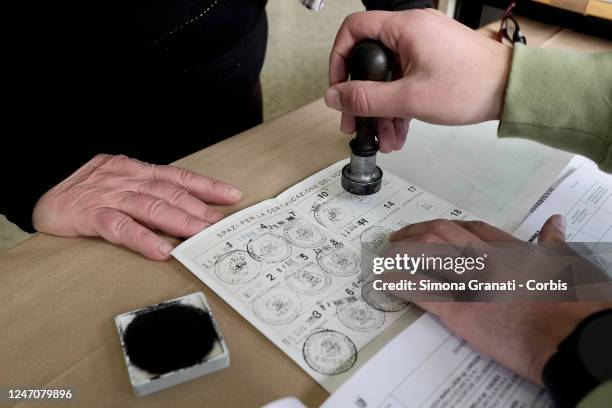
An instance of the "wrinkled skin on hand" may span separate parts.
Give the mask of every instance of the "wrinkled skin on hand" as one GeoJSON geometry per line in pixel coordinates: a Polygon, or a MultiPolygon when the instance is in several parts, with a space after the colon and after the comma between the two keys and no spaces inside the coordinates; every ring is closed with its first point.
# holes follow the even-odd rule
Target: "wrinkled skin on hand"
{"type": "Polygon", "coordinates": [[[223,214],[207,204],[229,205],[238,202],[242,195],[241,191],[230,185],[174,166],[161,166],[143,162],[123,156],[114,156],[102,154],[96,156],[66,179],[43,195],[36,204],[33,214],[33,224],[38,231],[60,236],[99,236],[113,243],[125,246],[153,260],[164,260],[169,258],[172,245],[153,231],[158,230],[176,237],[189,237],[223,218],[223,214]]]}
{"type": "MultiPolygon", "coordinates": [[[[597,311],[612,307],[612,302],[546,302],[524,301],[489,302],[431,302],[415,301],[420,307],[438,316],[447,327],[474,347],[528,380],[541,385],[543,368],[555,351],[560,342],[570,334],[580,321],[597,311]]],[[[519,242],[513,236],[484,222],[474,221],[459,221],[435,220],[410,225],[390,235],[390,242],[397,242],[474,245],[481,247],[484,242],[519,242]]],[[[547,220],[540,232],[538,243],[565,243],[565,222],[562,216],[556,215],[547,220]]],[[[394,290],[393,294],[411,300],[409,295],[394,290]]]]}

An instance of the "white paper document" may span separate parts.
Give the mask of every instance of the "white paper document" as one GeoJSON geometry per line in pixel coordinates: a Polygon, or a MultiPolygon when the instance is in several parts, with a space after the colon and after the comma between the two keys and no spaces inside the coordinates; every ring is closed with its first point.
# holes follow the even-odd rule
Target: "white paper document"
{"type": "Polygon", "coordinates": [[[426,314],[407,328],[395,338],[325,402],[321,408],[401,408],[424,407],[530,407],[535,408],[552,407],[552,403],[544,390],[528,382],[472,348],[463,340],[452,334],[430,314],[426,314]]]}
{"type": "Polygon", "coordinates": [[[600,171],[593,163],[578,157],[567,166],[577,165],[578,166],[557,185],[552,192],[541,200],[536,210],[526,218],[514,233],[516,237],[523,240],[532,241],[536,240],[540,229],[546,220],[554,214],[561,214],[565,216],[567,225],[566,232],[566,240],[572,242],[582,242],[595,244],[612,242],[612,175],[600,171]]]}
{"type": "Polygon", "coordinates": [[[390,340],[421,315],[421,311],[393,297],[374,291],[362,290],[364,281],[360,269],[361,242],[371,243],[408,224],[437,218],[466,219],[471,218],[461,209],[385,171],[381,191],[371,196],[354,196],[344,191],[340,184],[342,168],[348,161],[337,163],[297,184],[274,199],[265,201],[241,211],[208,228],[177,247],[172,254],[192,272],[280,348],[326,389],[332,392],[390,340]]]}

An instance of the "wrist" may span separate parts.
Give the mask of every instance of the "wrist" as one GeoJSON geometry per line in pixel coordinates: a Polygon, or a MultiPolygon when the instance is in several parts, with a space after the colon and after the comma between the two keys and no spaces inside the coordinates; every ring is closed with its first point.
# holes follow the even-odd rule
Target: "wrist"
{"type": "Polygon", "coordinates": [[[512,62],[512,48],[502,44],[496,44],[497,48],[495,54],[496,56],[494,60],[496,63],[493,70],[494,76],[491,100],[491,109],[486,120],[499,120],[501,119],[504,106],[504,102],[510,74],[512,62]]]}
{"type": "Polygon", "coordinates": [[[612,307],[612,303],[576,302],[542,303],[536,315],[540,314],[540,318],[535,316],[523,325],[521,343],[526,345],[525,349],[524,372],[528,380],[540,385],[544,385],[543,378],[543,372],[544,368],[554,354],[558,351],[560,346],[582,322],[590,316],[605,309],[612,307]]]}
{"type": "Polygon", "coordinates": [[[612,353],[609,349],[609,344],[612,340],[612,309],[604,309],[590,315],[582,320],[570,334],[558,345],[557,350],[546,363],[542,370],[542,376],[543,382],[555,403],[559,407],[573,407],[591,391],[602,383],[612,378],[612,353]]]}

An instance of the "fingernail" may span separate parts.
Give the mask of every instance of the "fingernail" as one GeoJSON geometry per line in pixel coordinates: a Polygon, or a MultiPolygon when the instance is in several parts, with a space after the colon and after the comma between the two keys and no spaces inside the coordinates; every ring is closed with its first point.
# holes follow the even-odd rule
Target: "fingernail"
{"type": "Polygon", "coordinates": [[[239,200],[242,197],[243,193],[242,191],[237,188],[233,187],[229,187],[228,191],[228,195],[233,199],[235,200],[239,200]]]}
{"type": "Polygon", "coordinates": [[[165,241],[162,241],[158,246],[158,250],[163,256],[167,256],[173,249],[173,246],[169,243],[165,241]]]}
{"type": "Polygon", "coordinates": [[[341,110],[340,100],[339,96],[339,92],[334,88],[329,88],[326,92],[324,98],[326,103],[328,107],[333,108],[331,109],[341,110]]]}
{"type": "Polygon", "coordinates": [[[395,237],[397,236],[398,232],[399,231],[396,231],[392,232],[392,233],[388,235],[388,241],[391,242],[395,241],[395,237]]]}
{"type": "Polygon", "coordinates": [[[552,223],[555,227],[557,229],[565,235],[566,229],[566,221],[564,216],[558,214],[553,216],[551,221],[552,223]]]}

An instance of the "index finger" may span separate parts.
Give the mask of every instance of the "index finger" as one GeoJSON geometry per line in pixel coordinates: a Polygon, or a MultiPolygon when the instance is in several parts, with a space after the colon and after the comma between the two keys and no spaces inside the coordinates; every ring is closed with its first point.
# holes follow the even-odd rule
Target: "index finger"
{"type": "Polygon", "coordinates": [[[444,219],[438,219],[429,221],[421,222],[409,225],[391,234],[389,238],[390,242],[395,242],[416,237],[423,236],[427,234],[434,234],[450,244],[464,244],[482,241],[479,237],[461,226],[457,222],[444,219]]]}
{"type": "Polygon", "coordinates": [[[387,20],[394,15],[392,12],[382,11],[370,11],[366,12],[360,12],[349,15],[342,24],[336,36],[330,57],[329,70],[329,76],[330,86],[348,80],[347,64],[347,60],[353,47],[358,41],[366,39],[372,39],[381,41],[384,45],[393,50],[396,48],[395,43],[390,36],[383,32],[387,20]]]}
{"type": "Polygon", "coordinates": [[[489,242],[519,242],[519,240],[510,234],[485,222],[476,220],[468,221],[457,220],[456,223],[484,241],[489,242]]]}
{"type": "Polygon", "coordinates": [[[155,180],[160,180],[174,183],[182,187],[198,198],[209,203],[225,205],[237,203],[242,196],[242,192],[234,186],[205,176],[200,175],[191,171],[177,167],[168,165],[152,165],[152,175],[155,180]]]}

